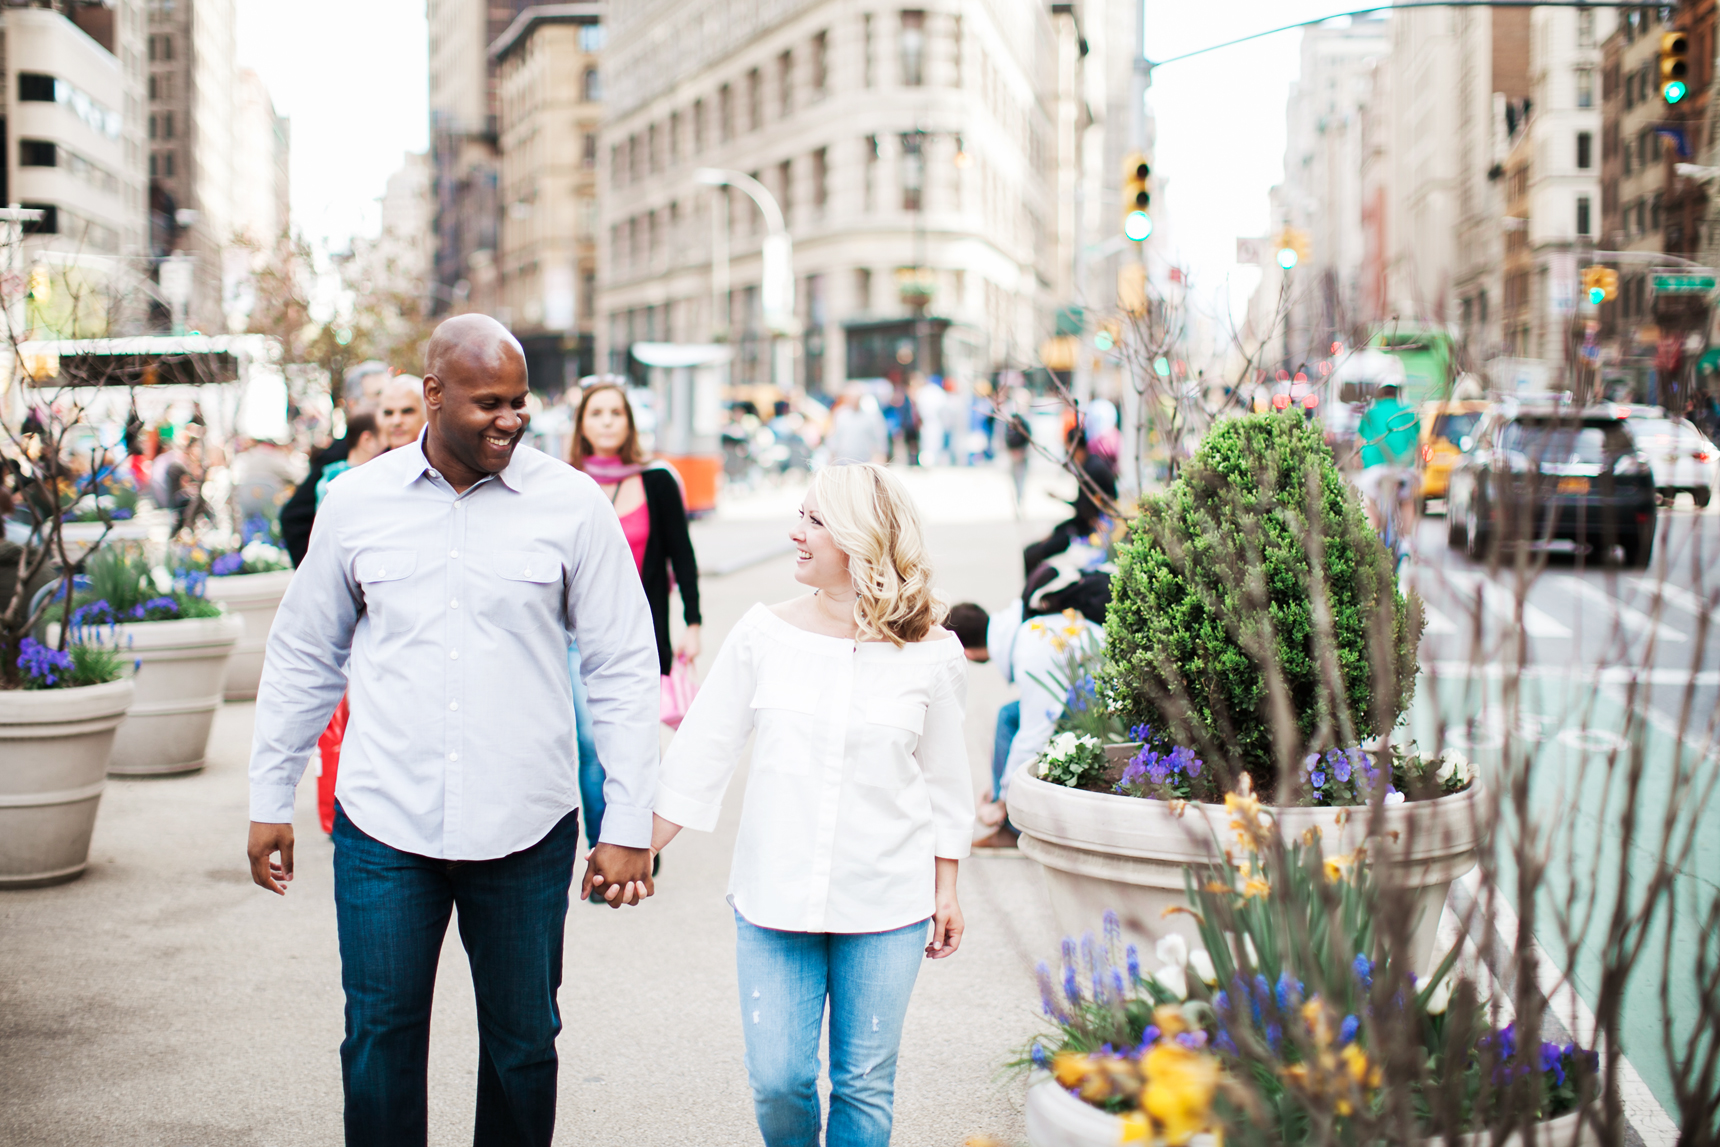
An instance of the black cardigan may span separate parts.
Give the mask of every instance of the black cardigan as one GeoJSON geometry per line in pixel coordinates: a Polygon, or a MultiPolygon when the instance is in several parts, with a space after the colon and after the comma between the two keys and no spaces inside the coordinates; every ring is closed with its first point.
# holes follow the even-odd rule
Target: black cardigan
{"type": "Polygon", "coordinates": [[[671,567],[682,598],[684,620],[688,626],[701,624],[698,587],[698,569],[688,530],[687,517],[678,482],[674,474],[660,466],[641,472],[650,528],[642,569],[643,585],[652,615],[662,674],[669,674],[673,657],[669,636],[669,572],[671,567]]]}

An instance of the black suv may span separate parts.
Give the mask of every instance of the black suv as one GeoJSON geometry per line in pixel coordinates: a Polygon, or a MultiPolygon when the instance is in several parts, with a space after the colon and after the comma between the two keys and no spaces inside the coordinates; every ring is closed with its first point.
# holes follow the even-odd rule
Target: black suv
{"type": "Polygon", "coordinates": [[[1461,445],[1465,449],[1451,475],[1447,505],[1448,541],[1453,548],[1462,545],[1473,560],[1484,560],[1495,547],[1560,540],[1588,546],[1602,559],[1610,556],[1613,545],[1622,546],[1626,565],[1642,569],[1649,565],[1656,528],[1655,488],[1651,469],[1626,430],[1624,412],[1609,405],[1581,408],[1556,398],[1542,401],[1512,398],[1492,407],[1461,445]]]}

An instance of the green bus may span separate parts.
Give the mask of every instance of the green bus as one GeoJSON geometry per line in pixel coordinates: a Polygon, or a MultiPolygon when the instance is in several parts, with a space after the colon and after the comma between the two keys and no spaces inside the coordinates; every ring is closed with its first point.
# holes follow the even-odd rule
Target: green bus
{"type": "Polygon", "coordinates": [[[1401,394],[1402,401],[1411,406],[1451,397],[1454,377],[1455,345],[1452,336],[1443,328],[1394,325],[1381,328],[1370,340],[1369,345],[1390,354],[1402,363],[1406,375],[1401,394]]]}

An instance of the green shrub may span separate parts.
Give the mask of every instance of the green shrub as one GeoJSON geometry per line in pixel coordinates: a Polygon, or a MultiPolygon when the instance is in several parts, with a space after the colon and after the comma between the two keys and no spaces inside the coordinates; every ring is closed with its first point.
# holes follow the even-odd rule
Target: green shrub
{"type": "Polygon", "coordinates": [[[1146,500],[1121,549],[1107,620],[1110,684],[1127,724],[1148,724],[1154,738],[1190,746],[1223,772],[1251,774],[1258,792],[1275,793],[1280,769],[1290,773],[1307,753],[1347,747],[1388,731],[1413,698],[1422,613],[1419,603],[1398,593],[1392,563],[1324,442],[1318,424],[1293,413],[1239,416],[1216,425],[1167,491],[1146,500]]]}

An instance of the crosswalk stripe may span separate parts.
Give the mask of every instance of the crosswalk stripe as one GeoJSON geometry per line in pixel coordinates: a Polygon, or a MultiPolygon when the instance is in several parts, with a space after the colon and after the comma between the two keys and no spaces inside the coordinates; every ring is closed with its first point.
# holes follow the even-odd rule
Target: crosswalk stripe
{"type": "Polygon", "coordinates": [[[1689,639],[1686,634],[1668,625],[1656,621],[1649,616],[1613,597],[1600,588],[1577,576],[1561,575],[1556,579],[1557,583],[1595,604],[1611,610],[1613,618],[1639,632],[1653,631],[1660,640],[1681,644],[1689,639]]]}
{"type": "MultiPolygon", "coordinates": [[[[1442,571],[1447,582],[1471,599],[1479,586],[1485,607],[1498,619],[1508,624],[1516,622],[1516,596],[1505,587],[1474,571],[1447,569],[1442,571]]],[[[1526,601],[1522,603],[1523,630],[1530,636],[1549,638],[1568,638],[1573,635],[1568,627],[1549,614],[1526,601]]]]}
{"type": "Polygon", "coordinates": [[[1635,577],[1629,579],[1639,592],[1651,600],[1657,595],[1667,604],[1683,610],[1697,617],[1711,616],[1714,610],[1713,605],[1688,589],[1668,583],[1653,577],[1635,577]]]}

